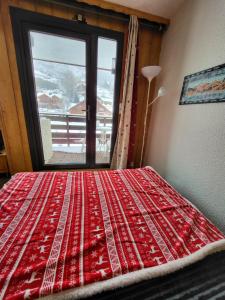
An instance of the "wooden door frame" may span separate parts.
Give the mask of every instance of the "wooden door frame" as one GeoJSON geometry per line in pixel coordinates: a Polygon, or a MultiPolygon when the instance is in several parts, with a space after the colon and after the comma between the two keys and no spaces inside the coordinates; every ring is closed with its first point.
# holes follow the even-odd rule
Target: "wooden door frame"
{"type": "Polygon", "coordinates": [[[114,109],[113,114],[113,127],[111,147],[110,160],[111,160],[113,148],[115,143],[117,131],[119,104],[121,75],[122,67],[123,39],[123,33],[97,27],[60,18],[37,13],[14,7],[10,7],[10,12],[18,66],[26,123],[30,148],[33,168],[34,170],[49,169],[94,168],[100,168],[109,167],[109,164],[95,164],[96,137],[95,128],[96,123],[97,75],[97,43],[98,37],[109,38],[117,41],[117,55],[114,101],[113,105],[114,109]],[[39,120],[37,123],[37,111],[31,103],[36,99],[33,76],[31,65],[31,58],[29,49],[28,32],[31,30],[56,34],[72,37],[79,37],[87,42],[86,53],[86,63],[87,67],[86,78],[87,82],[86,87],[86,104],[91,106],[90,116],[92,123],[87,121],[87,139],[89,143],[86,153],[89,164],[67,164],[45,165],[44,160],[40,135],[39,120]]]}

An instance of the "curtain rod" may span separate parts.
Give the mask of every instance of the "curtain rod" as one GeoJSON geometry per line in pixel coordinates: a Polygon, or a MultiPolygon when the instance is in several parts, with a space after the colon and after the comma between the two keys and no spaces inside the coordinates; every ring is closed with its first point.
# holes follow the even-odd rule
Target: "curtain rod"
{"type": "MultiPolygon", "coordinates": [[[[110,9],[101,8],[96,5],[91,5],[86,3],[80,2],[78,2],[74,0],[42,0],[45,2],[60,5],[62,6],[80,10],[85,12],[92,13],[96,15],[108,17],[124,22],[129,22],[130,16],[129,14],[124,13],[116,12],[110,9]]],[[[139,24],[152,30],[163,32],[167,29],[167,25],[162,23],[159,23],[147,20],[143,18],[139,18],[139,24]]]]}

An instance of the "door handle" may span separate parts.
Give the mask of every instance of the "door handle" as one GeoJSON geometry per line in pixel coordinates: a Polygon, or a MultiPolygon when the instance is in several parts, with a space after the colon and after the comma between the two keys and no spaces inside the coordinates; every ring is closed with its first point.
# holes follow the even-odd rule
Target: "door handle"
{"type": "Polygon", "coordinates": [[[81,110],[85,112],[86,112],[87,116],[87,120],[90,121],[90,105],[87,105],[87,109],[81,110]]]}

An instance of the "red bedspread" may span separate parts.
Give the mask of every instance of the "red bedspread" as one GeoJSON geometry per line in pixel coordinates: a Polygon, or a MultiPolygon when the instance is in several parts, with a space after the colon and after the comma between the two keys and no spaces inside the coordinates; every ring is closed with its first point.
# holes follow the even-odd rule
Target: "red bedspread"
{"type": "MultiPolygon", "coordinates": [[[[22,173],[16,174],[3,188],[0,193],[0,299],[30,299],[108,279],[124,274],[146,268],[146,275],[158,276],[164,272],[169,272],[179,268],[177,260],[185,265],[197,259],[192,253],[208,253],[204,249],[218,250],[218,246],[224,245],[224,235],[213,225],[195,208],[160,177],[153,169],[147,167],[140,169],[118,171],[56,172],[22,173]],[[187,262],[183,258],[194,257],[187,262]]],[[[138,280],[138,272],[135,272],[136,276],[135,280],[128,276],[124,285],[138,280]]],[[[123,276],[119,276],[118,286],[123,283],[123,276]]]]}

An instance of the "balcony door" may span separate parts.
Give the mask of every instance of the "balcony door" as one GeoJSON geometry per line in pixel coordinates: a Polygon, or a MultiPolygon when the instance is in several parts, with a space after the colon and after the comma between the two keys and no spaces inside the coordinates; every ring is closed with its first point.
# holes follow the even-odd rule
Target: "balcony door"
{"type": "Polygon", "coordinates": [[[32,159],[34,170],[53,169],[109,167],[117,130],[119,91],[121,67],[122,33],[102,29],[84,24],[12,8],[11,14],[23,100],[32,159]]]}

